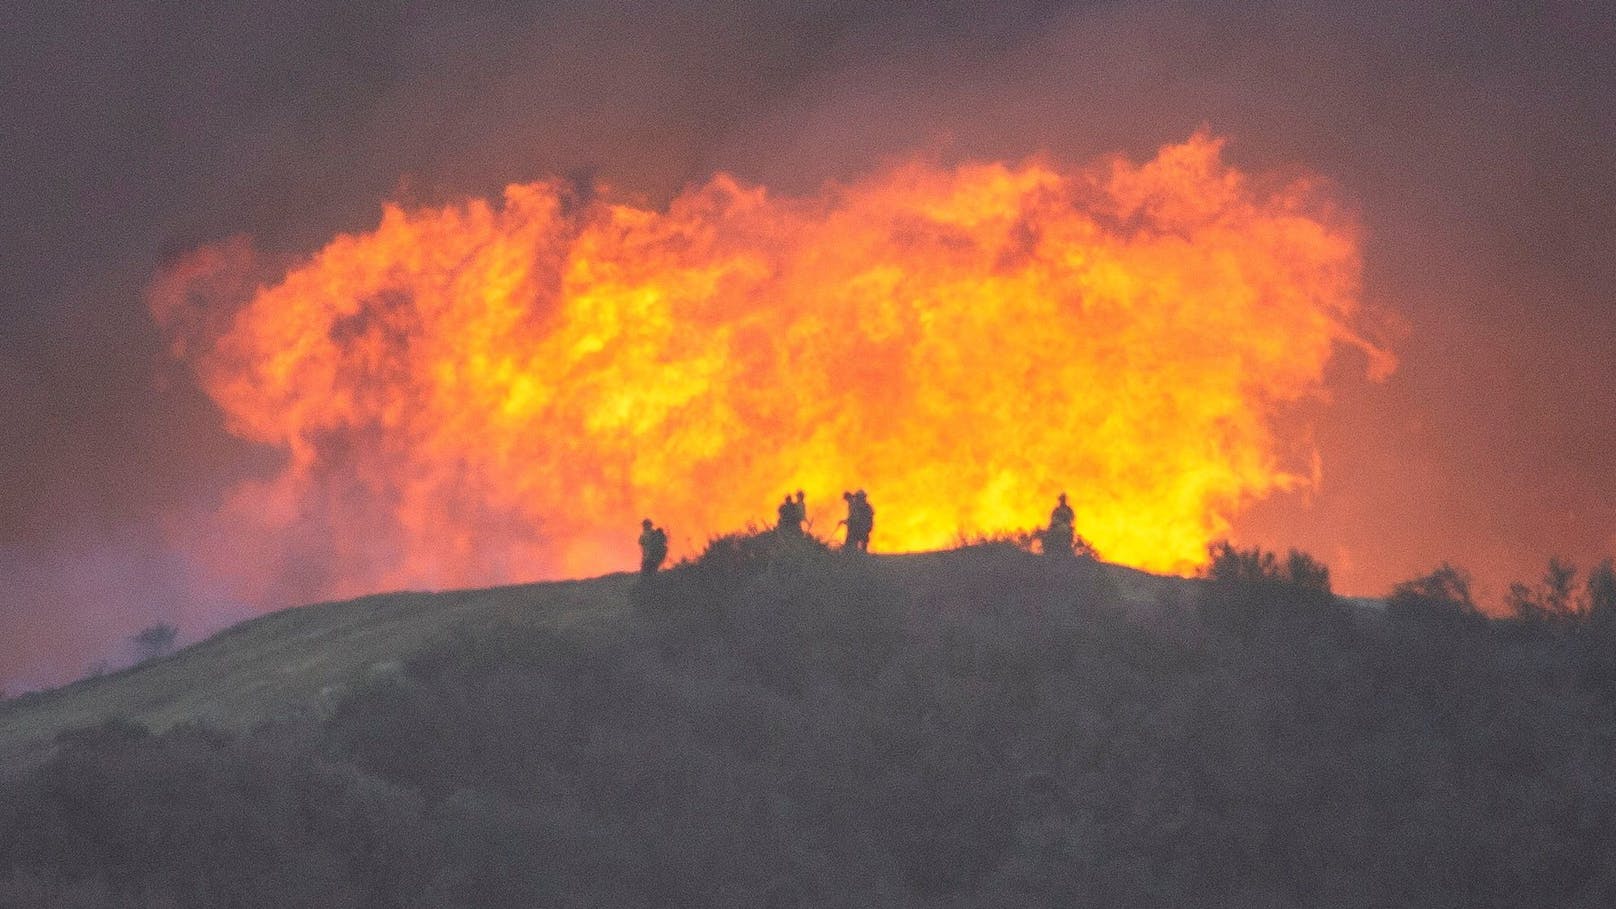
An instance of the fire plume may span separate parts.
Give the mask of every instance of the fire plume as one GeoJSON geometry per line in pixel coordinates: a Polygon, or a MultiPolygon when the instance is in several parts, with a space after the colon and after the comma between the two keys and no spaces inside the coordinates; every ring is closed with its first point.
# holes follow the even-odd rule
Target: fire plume
{"type": "Polygon", "coordinates": [[[960,536],[1039,524],[1059,491],[1070,493],[1080,531],[1105,558],[1157,571],[1192,570],[1244,503],[1309,480],[1283,457],[1273,418],[1287,403],[1322,392],[1324,366],[1340,343],[1364,350],[1373,373],[1392,364],[1358,329],[1360,265],[1355,232],[1314,183],[1252,180],[1224,162],[1219,139],[1200,134],[1140,164],[1118,158],[1069,169],[1042,160],[945,166],[915,159],[807,197],[786,198],[721,174],[658,209],[576,192],[561,180],[508,186],[503,199],[412,210],[389,205],[374,231],[337,237],[306,261],[255,285],[250,250],[243,242],[201,249],[154,282],[150,306],[236,434],[284,454],[271,476],[238,486],[194,542],[244,597],[341,596],[380,588],[462,585],[620,570],[634,565],[637,521],[647,514],[671,528],[677,557],[717,533],[768,520],[784,492],[807,489],[814,529],[826,533],[841,515],[839,492],[862,486],[879,509],[873,549],[892,551],[948,546],[960,536]]]}

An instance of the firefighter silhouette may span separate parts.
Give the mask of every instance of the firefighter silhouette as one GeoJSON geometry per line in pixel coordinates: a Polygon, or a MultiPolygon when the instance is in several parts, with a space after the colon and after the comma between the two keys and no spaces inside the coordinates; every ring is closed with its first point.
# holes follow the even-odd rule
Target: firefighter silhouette
{"type": "Polygon", "coordinates": [[[869,504],[866,492],[861,489],[855,492],[844,492],[843,497],[847,504],[848,516],[839,523],[847,527],[844,549],[867,552],[874,519],[874,508],[869,504]]]}
{"type": "Polygon", "coordinates": [[[665,529],[654,526],[650,518],[642,520],[642,532],[639,538],[639,544],[642,551],[641,570],[642,577],[655,574],[668,556],[668,538],[665,529]]]}
{"type": "Polygon", "coordinates": [[[797,501],[787,494],[778,507],[777,531],[782,534],[794,536],[801,536],[803,532],[802,524],[805,517],[801,510],[797,501]]]}
{"type": "Polygon", "coordinates": [[[1066,492],[1061,492],[1058,498],[1058,504],[1052,511],[1049,524],[1043,535],[1043,550],[1046,555],[1059,556],[1072,554],[1075,534],[1075,513],[1068,503],[1066,492]]]}

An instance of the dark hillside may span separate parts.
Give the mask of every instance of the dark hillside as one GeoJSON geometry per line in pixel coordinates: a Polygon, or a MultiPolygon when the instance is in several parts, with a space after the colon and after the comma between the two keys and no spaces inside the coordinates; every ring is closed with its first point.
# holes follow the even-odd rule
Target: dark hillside
{"type": "Polygon", "coordinates": [[[156,733],[121,722],[64,735],[51,758],[14,776],[0,797],[0,905],[33,906],[1607,906],[1616,898],[1616,693],[1611,640],[1595,627],[1507,624],[1416,608],[1387,612],[1343,604],[1312,586],[1264,578],[1209,583],[1152,579],[1083,559],[1045,560],[1003,543],[900,559],[867,558],[737,536],[632,594],[610,622],[466,621],[341,691],[324,712],[229,733],[191,722],[156,733]]]}
{"type": "Polygon", "coordinates": [[[57,733],[115,717],[132,719],[159,731],[184,722],[203,722],[242,730],[262,721],[320,715],[357,683],[396,672],[405,656],[454,632],[491,627],[555,627],[620,623],[626,619],[632,579],[624,574],[593,579],[441,593],[393,593],[284,610],[242,623],[190,648],[118,673],[89,678],[55,691],[34,693],[0,703],[0,766],[26,766],[44,757],[57,733]]]}

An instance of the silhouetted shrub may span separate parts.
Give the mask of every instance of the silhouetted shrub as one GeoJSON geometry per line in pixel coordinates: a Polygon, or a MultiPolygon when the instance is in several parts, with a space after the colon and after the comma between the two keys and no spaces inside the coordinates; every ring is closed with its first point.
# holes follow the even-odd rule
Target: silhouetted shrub
{"type": "Polygon", "coordinates": [[[960,531],[956,538],[956,548],[960,549],[990,544],[1005,544],[1025,551],[1054,556],[1075,556],[1083,558],[1097,558],[1097,554],[1091,543],[1069,526],[1063,529],[1053,521],[1049,524],[1028,530],[960,531]]]}
{"type": "Polygon", "coordinates": [[[421,826],[418,801],[325,763],[310,740],[281,734],[243,737],[196,725],[180,727],[158,736],[133,723],[115,721],[62,735],[53,759],[4,787],[0,801],[0,874],[15,887],[55,881],[63,895],[83,888],[116,896],[118,905],[168,904],[185,907],[417,905],[414,895],[424,890],[430,848],[421,826]]]}
{"type": "Polygon", "coordinates": [[[782,560],[801,564],[803,560],[831,553],[828,543],[813,536],[781,534],[773,530],[751,529],[745,532],[722,535],[711,539],[701,553],[641,582],[635,593],[635,603],[646,606],[711,611],[720,609],[751,581],[782,560]]]}
{"type": "Polygon", "coordinates": [[[1210,547],[1208,565],[1202,570],[1202,576],[1217,583],[1228,584],[1259,584],[1280,582],[1282,577],[1278,561],[1274,553],[1255,547],[1248,550],[1238,549],[1225,540],[1210,547]]]}
{"type": "Polygon", "coordinates": [[[1519,582],[1511,584],[1506,596],[1505,605],[1511,615],[1519,621],[1536,625],[1569,621],[1587,612],[1587,602],[1578,596],[1575,581],[1577,572],[1575,566],[1558,558],[1551,558],[1540,583],[1535,587],[1519,582]]]}
{"type": "Polygon", "coordinates": [[[1331,593],[1328,568],[1304,552],[1292,549],[1284,560],[1258,546],[1243,550],[1226,541],[1210,546],[1208,563],[1201,575],[1208,582],[1201,600],[1201,615],[1210,627],[1242,637],[1271,632],[1276,623],[1305,623],[1320,628],[1345,629],[1347,616],[1331,593]]]}
{"type": "Polygon", "coordinates": [[[985,542],[992,539],[1003,538],[1011,541],[1020,548],[1030,552],[1037,552],[1044,555],[1063,556],[1067,555],[1091,559],[1098,557],[1095,548],[1081,534],[1073,533],[1070,542],[1066,542],[1064,535],[1052,532],[1051,527],[1045,526],[1029,531],[1019,531],[979,538],[968,542],[985,542]]]}
{"type": "Polygon", "coordinates": [[[1328,595],[1331,591],[1329,568],[1305,552],[1293,548],[1282,562],[1275,554],[1256,547],[1240,550],[1226,540],[1210,546],[1208,564],[1202,571],[1203,577],[1216,583],[1234,585],[1269,585],[1288,588],[1293,591],[1328,595]]]}
{"type": "Polygon", "coordinates": [[[1472,596],[1469,575],[1459,568],[1444,563],[1429,574],[1397,584],[1386,600],[1389,615],[1405,619],[1474,622],[1482,618],[1472,596]]]}
{"type": "Polygon", "coordinates": [[[179,630],[176,626],[166,623],[156,623],[131,636],[129,640],[135,650],[137,664],[160,658],[171,652],[178,638],[179,630]]]}
{"type": "Polygon", "coordinates": [[[1016,550],[1029,553],[1039,551],[1043,529],[987,532],[961,532],[956,535],[955,550],[961,550],[976,547],[988,547],[1007,550],[1016,550]]]}
{"type": "Polygon", "coordinates": [[[1597,625],[1606,626],[1616,625],[1616,564],[1611,559],[1606,559],[1589,572],[1585,587],[1587,602],[1587,614],[1590,620],[1597,625]]]}
{"type": "Polygon", "coordinates": [[[1285,567],[1285,580],[1292,586],[1301,590],[1327,594],[1331,593],[1330,573],[1328,567],[1303,551],[1291,549],[1288,554],[1285,567]]]}

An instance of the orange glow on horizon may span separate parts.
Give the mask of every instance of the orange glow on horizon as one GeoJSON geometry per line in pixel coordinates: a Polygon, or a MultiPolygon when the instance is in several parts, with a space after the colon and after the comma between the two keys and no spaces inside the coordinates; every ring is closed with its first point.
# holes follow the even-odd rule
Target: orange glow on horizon
{"type": "Polygon", "coordinates": [[[965,534],[1030,527],[1044,521],[1057,491],[1070,493],[1080,531],[1105,559],[1168,573],[1193,570],[1246,502],[1309,482],[1310,457],[1281,458],[1296,440],[1276,438],[1273,418],[1286,404],[1322,392],[1324,366],[1341,343],[1363,350],[1376,377],[1393,363],[1358,330],[1360,263],[1355,231],[1307,181],[1264,189],[1222,161],[1220,141],[1200,134],[1142,164],[1117,158],[1067,170],[1043,160],[949,166],[913,160],[807,197],[785,198],[721,174],[658,210],[606,199],[579,199],[559,180],[509,186],[500,205],[478,200],[427,210],[388,206],[374,231],[341,237],[261,287],[241,277],[259,267],[241,242],[202,249],[154,282],[150,306],[236,434],[284,452],[274,475],[238,487],[192,547],[246,599],[269,594],[308,557],[342,569],[304,580],[309,597],[591,574],[632,568],[639,519],[647,514],[671,529],[676,559],[716,534],[771,520],[781,495],[803,487],[819,533],[842,517],[840,491],[862,486],[878,510],[872,549],[888,552],[946,547],[965,534]]]}

